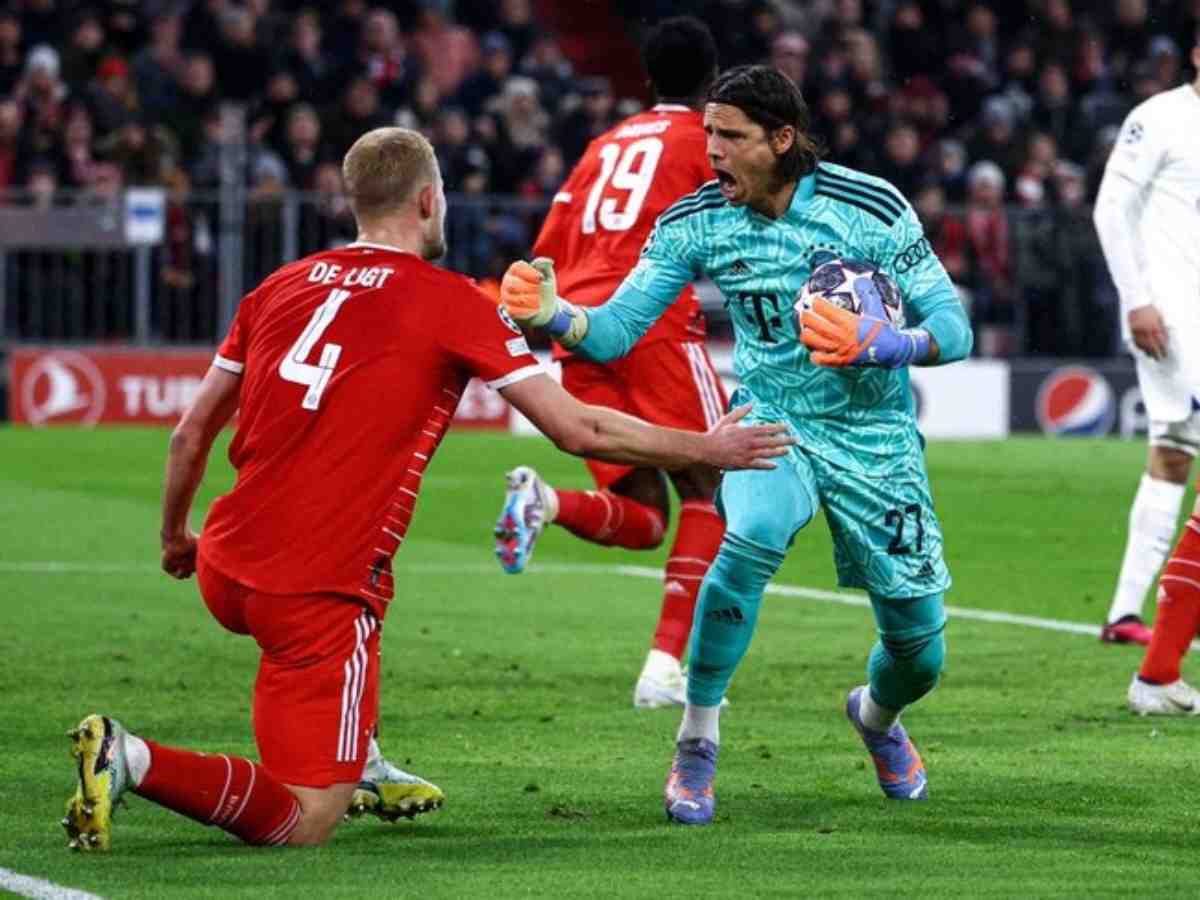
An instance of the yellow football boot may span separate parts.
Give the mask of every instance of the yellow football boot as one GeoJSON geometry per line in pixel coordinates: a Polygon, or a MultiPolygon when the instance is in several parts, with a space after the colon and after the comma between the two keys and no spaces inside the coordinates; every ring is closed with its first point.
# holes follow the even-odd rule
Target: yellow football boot
{"type": "Polygon", "coordinates": [[[81,851],[108,851],[111,845],[111,827],[113,811],[130,782],[125,756],[124,741],[125,729],[115,720],[95,713],[86,717],[77,728],[68,732],[72,745],[71,751],[77,762],[78,784],[74,795],[66,802],[66,816],[61,820],[69,839],[68,848],[81,851]]]}
{"type": "Polygon", "coordinates": [[[445,793],[434,784],[400,769],[383,758],[376,740],[372,738],[369,745],[368,757],[358,789],[354,792],[346,816],[353,819],[368,813],[391,823],[401,818],[413,818],[420,814],[434,811],[444,805],[445,793]]]}

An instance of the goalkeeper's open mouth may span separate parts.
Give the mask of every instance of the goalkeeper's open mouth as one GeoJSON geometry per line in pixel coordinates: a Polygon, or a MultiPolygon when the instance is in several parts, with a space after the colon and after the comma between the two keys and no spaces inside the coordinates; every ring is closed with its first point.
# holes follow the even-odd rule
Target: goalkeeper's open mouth
{"type": "Polygon", "coordinates": [[[719,189],[723,197],[727,200],[732,201],[735,197],[737,193],[738,183],[737,179],[730,173],[720,169],[714,168],[715,173],[719,184],[719,189]]]}

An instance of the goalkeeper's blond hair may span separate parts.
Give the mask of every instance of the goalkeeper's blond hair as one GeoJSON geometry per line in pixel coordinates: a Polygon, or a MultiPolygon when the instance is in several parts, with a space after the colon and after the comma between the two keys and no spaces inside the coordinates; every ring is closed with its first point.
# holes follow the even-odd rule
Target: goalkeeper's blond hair
{"type": "Polygon", "coordinates": [[[420,187],[435,180],[438,167],[432,144],[417,131],[399,127],[383,127],[369,131],[357,139],[345,156],[342,167],[344,188],[356,218],[360,220],[375,221],[397,211],[409,201],[420,187]]]}

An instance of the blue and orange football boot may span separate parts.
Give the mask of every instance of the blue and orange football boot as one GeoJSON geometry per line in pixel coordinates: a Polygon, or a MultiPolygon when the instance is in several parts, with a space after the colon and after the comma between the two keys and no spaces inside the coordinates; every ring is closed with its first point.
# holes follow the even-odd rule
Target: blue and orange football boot
{"type": "Polygon", "coordinates": [[[869,689],[865,685],[853,689],[848,696],[846,706],[846,715],[859,734],[872,758],[877,772],[879,786],[888,798],[900,800],[928,800],[926,771],[922,759],[903,726],[898,721],[886,732],[879,732],[865,727],[861,720],[860,710],[863,692],[869,689]]]}
{"type": "Polygon", "coordinates": [[[715,799],[713,788],[719,746],[703,738],[679,740],[664,789],[664,802],[667,818],[674,822],[687,825],[705,825],[712,821],[715,811],[715,799]]]}
{"type": "Polygon", "coordinates": [[[529,562],[535,545],[548,520],[547,507],[554,501],[548,496],[551,492],[532,467],[520,466],[506,474],[507,489],[502,510],[495,526],[495,553],[506,573],[513,574],[521,573],[529,562]]]}

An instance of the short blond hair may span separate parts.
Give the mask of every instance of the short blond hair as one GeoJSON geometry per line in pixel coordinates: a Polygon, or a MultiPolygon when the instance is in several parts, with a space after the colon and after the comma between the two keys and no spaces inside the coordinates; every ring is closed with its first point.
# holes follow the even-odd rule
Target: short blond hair
{"type": "Polygon", "coordinates": [[[367,132],[357,139],[344,158],[342,169],[344,188],[357,219],[376,219],[399,209],[421,184],[434,179],[437,165],[433,147],[425,137],[416,131],[399,127],[382,127],[367,132]]]}

